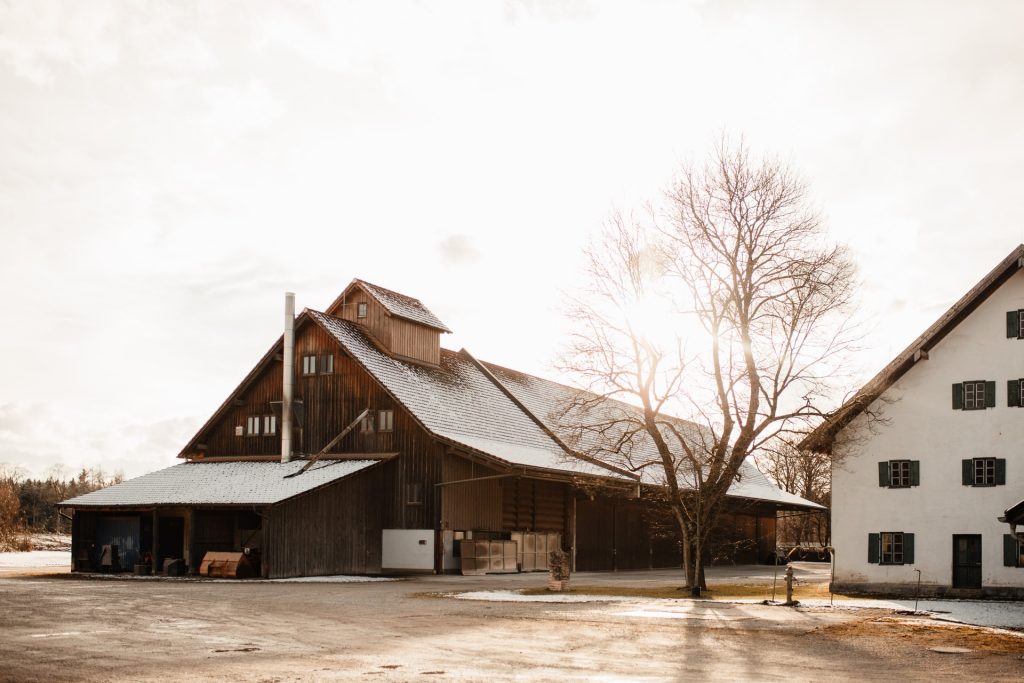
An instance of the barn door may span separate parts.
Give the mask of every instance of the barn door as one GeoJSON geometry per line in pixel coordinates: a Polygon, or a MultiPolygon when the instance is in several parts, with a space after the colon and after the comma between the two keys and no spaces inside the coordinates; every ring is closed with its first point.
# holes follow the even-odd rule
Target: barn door
{"type": "Polygon", "coordinates": [[[982,578],[981,535],[953,535],[953,588],[981,588],[982,578]]]}

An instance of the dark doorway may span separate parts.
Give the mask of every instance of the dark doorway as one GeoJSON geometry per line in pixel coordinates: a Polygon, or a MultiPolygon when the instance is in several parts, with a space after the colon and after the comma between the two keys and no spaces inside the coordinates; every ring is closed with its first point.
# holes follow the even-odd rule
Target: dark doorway
{"type": "Polygon", "coordinates": [[[179,517],[159,517],[158,522],[158,562],[157,566],[162,569],[164,559],[179,559],[184,557],[184,519],[179,517]]]}
{"type": "Polygon", "coordinates": [[[953,588],[982,588],[982,543],[980,535],[953,535],[953,588]]]}

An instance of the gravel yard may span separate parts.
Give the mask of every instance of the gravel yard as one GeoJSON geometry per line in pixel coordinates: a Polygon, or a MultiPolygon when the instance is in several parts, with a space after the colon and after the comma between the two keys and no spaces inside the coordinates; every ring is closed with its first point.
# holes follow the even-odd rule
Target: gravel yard
{"type": "MultiPolygon", "coordinates": [[[[564,602],[496,601],[489,598],[545,585],[544,574],[470,577],[432,576],[380,582],[220,582],[208,580],[100,580],[62,574],[0,576],[0,681],[131,681],[530,680],[668,681],[686,679],[719,680],[929,680],[938,677],[1017,681],[1024,677],[1024,636],[896,614],[890,609],[792,608],[682,599],[610,598],[564,602]],[[453,599],[466,591],[478,591],[477,599],[453,599]],[[941,653],[934,648],[960,648],[967,652],[941,653]]],[[[572,579],[586,585],[671,585],[679,579],[671,573],[640,572],[617,574],[578,574],[572,579]]],[[[733,573],[749,578],[758,568],[741,568],[733,573]]]]}

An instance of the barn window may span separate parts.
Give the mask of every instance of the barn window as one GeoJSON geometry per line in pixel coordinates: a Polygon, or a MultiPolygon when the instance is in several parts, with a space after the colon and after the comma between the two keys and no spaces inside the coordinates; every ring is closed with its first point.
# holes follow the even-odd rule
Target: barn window
{"type": "Polygon", "coordinates": [[[276,434],[276,415],[263,415],[263,431],[264,435],[272,435],[276,434]]]}
{"type": "Polygon", "coordinates": [[[316,355],[305,355],[303,358],[303,375],[306,376],[316,374],[317,364],[317,359],[316,355]]]}
{"type": "Polygon", "coordinates": [[[255,436],[260,434],[260,416],[249,416],[247,419],[246,434],[249,436],[255,436]]]}
{"type": "Polygon", "coordinates": [[[357,318],[362,319],[367,317],[368,308],[368,304],[364,302],[357,303],[357,318]]]}
{"type": "Polygon", "coordinates": [[[334,371],[334,354],[324,354],[321,359],[321,363],[320,374],[332,374],[334,371]]]}
{"type": "Polygon", "coordinates": [[[389,432],[393,431],[393,410],[379,410],[378,428],[380,432],[389,432]]]}
{"type": "Polygon", "coordinates": [[[365,434],[369,433],[373,433],[374,429],[374,418],[372,414],[368,414],[361,420],[360,427],[360,432],[365,434]]]}
{"type": "Polygon", "coordinates": [[[418,505],[423,503],[423,488],[422,483],[416,482],[418,483],[408,483],[406,486],[406,504],[411,505],[418,505]]]}

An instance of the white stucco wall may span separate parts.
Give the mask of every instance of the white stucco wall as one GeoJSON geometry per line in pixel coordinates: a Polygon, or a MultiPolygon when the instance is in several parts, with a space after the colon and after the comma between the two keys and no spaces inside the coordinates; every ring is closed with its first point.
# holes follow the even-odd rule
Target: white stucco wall
{"type": "Polygon", "coordinates": [[[833,467],[833,544],[836,549],[836,582],[840,584],[916,584],[916,569],[922,570],[922,584],[952,586],[953,534],[980,534],[982,538],[982,586],[1024,586],[1024,568],[1003,567],[1003,536],[1010,528],[996,521],[1003,511],[1024,498],[1024,408],[1007,407],[1007,379],[1024,378],[1024,340],[1006,338],[1006,311],[1024,309],[1024,271],[1018,271],[979,307],[889,389],[871,409],[881,410],[886,421],[867,430],[862,415],[838,436],[834,450],[841,460],[833,467]],[[897,530],[915,534],[915,560],[913,565],[891,566],[868,563],[868,533],[897,530]],[[951,385],[966,380],[995,380],[997,407],[983,410],[952,410],[951,385]],[[1006,485],[991,487],[962,486],[961,460],[976,457],[1006,458],[1006,485]],[[895,459],[920,460],[920,486],[900,490],[878,486],[878,461],[895,459]]]}

